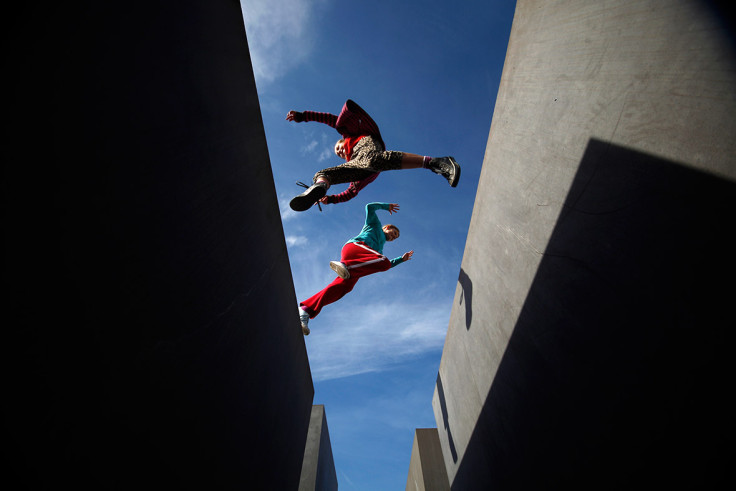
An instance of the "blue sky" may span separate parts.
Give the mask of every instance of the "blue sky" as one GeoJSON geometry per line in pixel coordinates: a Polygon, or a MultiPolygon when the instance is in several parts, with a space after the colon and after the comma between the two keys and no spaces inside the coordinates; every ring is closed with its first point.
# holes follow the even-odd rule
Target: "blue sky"
{"type": "MultiPolygon", "coordinates": [[[[383,248],[389,259],[414,249],[414,259],[385,272],[362,278],[353,291],[310,322],[311,334],[305,338],[315,387],[314,404],[324,404],[340,490],[392,490],[405,488],[415,428],[436,427],[431,402],[503,65],[515,4],[511,0],[433,1],[241,0],[274,178],[297,299],[304,300],[335,279],[328,261],[339,259],[341,246],[362,229],[367,202],[378,201],[400,203],[400,213],[377,212],[382,223],[396,223],[402,236],[383,248]],[[362,106],[378,124],[388,149],[433,156],[453,155],[463,168],[458,188],[451,188],[443,178],[424,169],[385,172],[350,202],[295,213],[288,208],[289,199],[302,191],[294,182],[309,182],[317,170],[342,163],[332,150],[339,136],[333,128],[317,123],[295,123],[284,120],[288,110],[313,110],[337,114],[348,97],[362,106]]],[[[342,191],[348,185],[333,185],[330,194],[342,191]]]]}

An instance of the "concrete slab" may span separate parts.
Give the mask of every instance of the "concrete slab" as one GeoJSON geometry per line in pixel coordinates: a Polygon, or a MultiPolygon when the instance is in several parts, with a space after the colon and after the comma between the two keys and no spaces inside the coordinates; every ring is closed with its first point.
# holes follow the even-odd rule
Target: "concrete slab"
{"type": "Polygon", "coordinates": [[[441,449],[437,428],[419,428],[415,431],[406,489],[408,491],[445,491],[450,489],[441,449]]]}
{"type": "Polygon", "coordinates": [[[725,291],[716,286],[735,272],[726,252],[717,259],[724,226],[734,214],[736,135],[736,67],[729,18],[720,17],[714,3],[682,1],[539,2],[519,0],[517,6],[433,402],[444,457],[453,489],[567,489],[591,485],[616,488],[714,479],[718,472],[723,447],[709,446],[697,427],[707,420],[708,433],[734,429],[718,388],[730,378],[723,347],[730,342],[726,325],[736,323],[725,291]]]}
{"type": "Polygon", "coordinates": [[[123,6],[100,2],[38,3],[8,11],[6,37],[10,62],[8,119],[13,121],[4,150],[5,241],[4,280],[8,308],[4,315],[6,357],[5,463],[28,488],[131,489],[146,487],[166,489],[295,489],[298,485],[314,392],[305,347],[294,308],[296,302],[239,2],[130,1],[123,6]]]}
{"type": "Polygon", "coordinates": [[[338,489],[338,485],[332,451],[324,405],[313,405],[311,413],[309,430],[305,447],[304,456],[299,486],[299,491],[333,491],[338,489]]]}

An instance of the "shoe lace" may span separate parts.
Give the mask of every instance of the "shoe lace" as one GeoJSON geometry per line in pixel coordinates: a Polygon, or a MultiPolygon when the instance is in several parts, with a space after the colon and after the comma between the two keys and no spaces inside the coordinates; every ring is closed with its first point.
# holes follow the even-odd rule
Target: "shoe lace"
{"type": "MultiPolygon", "coordinates": [[[[310,186],[300,181],[296,181],[296,185],[298,185],[304,188],[309,188],[310,186]]],[[[320,212],[322,212],[322,209],[319,201],[316,202],[320,212]]]]}

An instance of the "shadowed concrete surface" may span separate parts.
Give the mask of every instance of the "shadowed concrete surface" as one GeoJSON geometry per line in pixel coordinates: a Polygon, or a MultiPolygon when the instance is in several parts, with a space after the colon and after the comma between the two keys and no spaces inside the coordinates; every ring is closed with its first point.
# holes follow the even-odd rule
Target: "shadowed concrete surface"
{"type": "Polygon", "coordinates": [[[437,428],[417,428],[415,432],[406,487],[406,491],[445,491],[450,489],[444,462],[437,428]]]}
{"type": "Polygon", "coordinates": [[[735,373],[729,361],[736,317],[732,309],[734,266],[727,240],[736,210],[736,119],[736,73],[730,18],[720,18],[713,3],[686,1],[539,2],[518,1],[433,401],[443,454],[452,489],[638,489],[675,486],[696,489],[734,480],[727,470],[736,411],[727,390],[735,373]]]}
{"type": "Polygon", "coordinates": [[[7,122],[12,122],[3,148],[4,268],[4,448],[7,479],[16,481],[17,489],[47,489],[72,486],[77,489],[297,489],[312,405],[313,387],[303,338],[295,312],[296,302],[239,2],[220,1],[132,1],[119,6],[103,2],[39,3],[8,13],[3,43],[10,61],[7,122]]]}
{"type": "Polygon", "coordinates": [[[331,446],[324,405],[314,405],[312,408],[308,434],[306,443],[299,487],[299,491],[334,491],[338,489],[338,485],[331,446]]]}

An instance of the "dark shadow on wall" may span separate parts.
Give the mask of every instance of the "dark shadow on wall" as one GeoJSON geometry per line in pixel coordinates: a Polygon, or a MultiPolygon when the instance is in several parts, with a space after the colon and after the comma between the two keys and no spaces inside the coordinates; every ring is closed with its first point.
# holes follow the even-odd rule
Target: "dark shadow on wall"
{"type": "Polygon", "coordinates": [[[436,385],[438,392],[438,397],[442,414],[443,422],[443,429],[446,431],[452,458],[454,463],[458,461],[458,456],[450,428],[449,421],[449,417],[446,404],[446,400],[443,386],[440,374],[438,373],[436,381],[436,385]]]}
{"type": "Polygon", "coordinates": [[[466,329],[469,330],[472,322],[472,301],[473,285],[472,281],[465,271],[461,268],[458,280],[462,289],[462,295],[460,299],[460,303],[465,305],[465,319],[466,329]]]}
{"type": "Polygon", "coordinates": [[[733,4],[727,0],[701,0],[702,5],[716,18],[726,33],[726,38],[730,41],[732,54],[736,46],[736,14],[732,6],[733,4]]]}
{"type": "Polygon", "coordinates": [[[709,489],[735,480],[728,467],[733,458],[734,403],[730,402],[734,371],[731,361],[734,330],[733,287],[736,271],[729,235],[736,215],[736,184],[669,161],[592,139],[585,153],[451,488],[456,490],[601,489],[709,489]]]}

